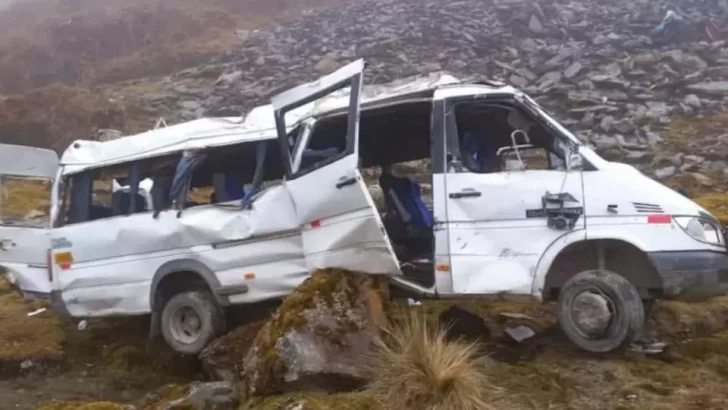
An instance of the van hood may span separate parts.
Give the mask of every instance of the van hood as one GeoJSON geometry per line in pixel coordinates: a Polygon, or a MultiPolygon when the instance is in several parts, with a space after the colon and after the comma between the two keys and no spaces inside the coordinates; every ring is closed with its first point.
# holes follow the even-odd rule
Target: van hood
{"type": "Polygon", "coordinates": [[[711,213],[692,200],[659,182],[647,176],[636,168],[628,164],[608,161],[603,168],[607,173],[621,175],[618,179],[620,183],[618,187],[619,197],[630,202],[632,207],[639,208],[641,213],[645,213],[653,209],[661,213],[673,215],[694,215],[707,214],[714,218],[711,213]]]}

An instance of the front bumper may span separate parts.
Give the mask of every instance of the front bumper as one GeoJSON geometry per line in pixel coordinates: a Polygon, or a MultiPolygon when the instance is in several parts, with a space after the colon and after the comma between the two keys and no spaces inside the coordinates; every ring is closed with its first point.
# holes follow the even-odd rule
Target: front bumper
{"type": "Polygon", "coordinates": [[[647,253],[662,280],[662,288],[665,298],[694,301],[703,300],[713,297],[728,294],[728,253],[716,251],[668,251],[647,253]]]}

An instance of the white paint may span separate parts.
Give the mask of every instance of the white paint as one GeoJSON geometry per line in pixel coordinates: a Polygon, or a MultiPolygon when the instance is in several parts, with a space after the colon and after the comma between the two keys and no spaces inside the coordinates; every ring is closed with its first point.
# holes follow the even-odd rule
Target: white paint
{"type": "Polygon", "coordinates": [[[54,249],[55,253],[69,251],[73,253],[74,262],[70,269],[65,270],[53,263],[53,288],[60,291],[69,310],[75,316],[97,316],[150,313],[151,284],[154,274],[166,262],[182,259],[193,259],[202,263],[215,273],[222,286],[246,284],[251,288],[247,293],[231,297],[232,303],[250,303],[285,295],[307,276],[302,244],[293,203],[287,189],[282,186],[275,186],[264,191],[257,197],[251,210],[240,209],[237,201],[219,205],[204,205],[184,210],[178,219],[176,210],[162,211],[156,220],[151,211],[64,226],[53,230],[53,238],[70,242],[71,246],[54,249]],[[278,234],[278,237],[259,241],[253,239],[278,234]],[[255,273],[256,279],[245,279],[245,273],[255,273]]]}
{"type": "MultiPolygon", "coordinates": [[[[545,192],[570,192],[579,202],[578,207],[583,201],[583,197],[580,172],[528,170],[486,174],[466,173],[452,173],[445,175],[446,186],[447,222],[453,279],[453,292],[464,294],[530,294],[537,263],[548,246],[569,231],[556,230],[546,226],[546,218],[526,218],[526,210],[537,210],[542,208],[541,199],[545,192]],[[468,188],[480,193],[481,197],[449,198],[450,194],[466,191],[468,188]]],[[[585,217],[580,217],[572,232],[581,232],[582,239],[586,239],[585,226],[585,217]]]]}

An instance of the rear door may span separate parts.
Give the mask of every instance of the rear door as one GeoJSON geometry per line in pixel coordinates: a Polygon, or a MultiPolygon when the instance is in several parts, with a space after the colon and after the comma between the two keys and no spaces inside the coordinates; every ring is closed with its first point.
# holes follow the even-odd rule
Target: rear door
{"type": "Polygon", "coordinates": [[[360,96],[362,83],[363,60],[358,60],[314,82],[301,85],[275,96],[272,101],[286,172],[286,186],[295,204],[298,222],[302,230],[302,240],[308,269],[339,268],[375,274],[396,274],[400,272],[398,263],[374,203],[358,169],[360,96]],[[318,104],[334,103],[337,95],[348,102],[348,109],[339,117],[329,122],[308,116],[318,104]],[[299,132],[287,132],[297,123],[299,132]],[[346,96],[346,88],[351,90],[346,96]]]}
{"type": "Polygon", "coordinates": [[[27,296],[47,297],[51,287],[47,272],[47,250],[50,246],[50,224],[51,192],[59,161],[57,154],[51,150],[15,145],[0,144],[0,265],[11,274],[11,278],[27,296]]]}

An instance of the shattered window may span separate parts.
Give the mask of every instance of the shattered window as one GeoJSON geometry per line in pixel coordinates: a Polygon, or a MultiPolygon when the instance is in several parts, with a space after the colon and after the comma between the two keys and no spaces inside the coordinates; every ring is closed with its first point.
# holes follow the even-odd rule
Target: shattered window
{"type": "Polygon", "coordinates": [[[10,176],[1,176],[0,181],[0,186],[2,190],[2,196],[0,200],[0,219],[3,225],[26,226],[48,226],[50,217],[52,180],[44,179],[10,176]]]}
{"type": "Polygon", "coordinates": [[[554,147],[555,136],[552,132],[519,111],[517,107],[499,103],[458,104],[455,109],[455,119],[462,163],[468,171],[478,173],[489,173],[519,170],[552,170],[563,169],[563,154],[547,148],[554,147]]]}
{"type": "Polygon", "coordinates": [[[92,183],[92,206],[106,208],[110,210],[114,216],[128,213],[130,204],[128,188],[123,190],[121,185],[128,185],[130,173],[130,165],[103,169],[97,174],[92,183]]]}
{"type": "Polygon", "coordinates": [[[546,149],[538,147],[533,147],[529,148],[520,148],[517,153],[515,149],[508,149],[501,157],[501,162],[500,166],[503,171],[520,170],[550,170],[565,169],[563,160],[549,153],[546,149]]]}
{"type": "Polygon", "coordinates": [[[65,224],[78,223],[143,212],[151,209],[150,200],[140,190],[133,199],[130,175],[134,163],[128,163],[120,165],[73,174],[63,180],[64,192],[63,204],[65,219],[65,224]]]}

